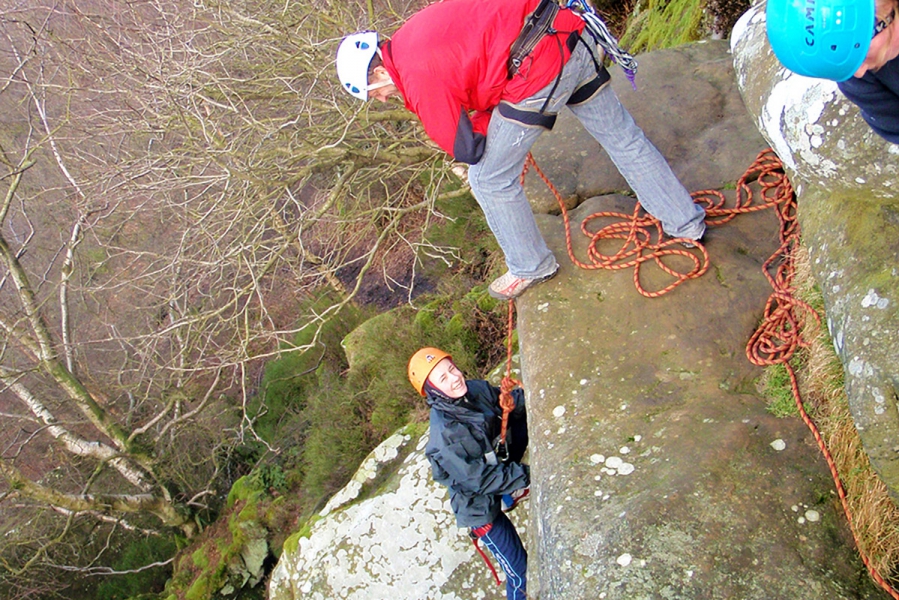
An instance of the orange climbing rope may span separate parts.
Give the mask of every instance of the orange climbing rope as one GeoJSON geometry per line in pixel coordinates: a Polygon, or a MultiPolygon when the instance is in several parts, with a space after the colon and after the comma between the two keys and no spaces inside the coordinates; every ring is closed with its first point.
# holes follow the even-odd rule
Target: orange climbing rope
{"type": "Polygon", "coordinates": [[[763,272],[774,290],[766,303],[763,321],[751,337],[746,348],[747,357],[754,365],[765,366],[782,364],[789,375],[792,393],[800,416],[811,432],[829,468],[845,515],[861,558],[873,580],[895,600],[899,600],[899,594],[880,574],[873,565],[869,556],[862,550],[849,505],[847,496],[834,460],[816,425],[805,410],[794,369],[789,362],[797,349],[808,345],[801,337],[804,316],[811,315],[820,326],[820,317],[813,308],[793,295],[795,290],[792,283],[795,272],[795,250],[799,245],[799,227],[796,218],[796,202],[792,187],[782,169],[778,181],[769,180],[772,189],[777,188],[779,196],[788,197],[779,211],[781,245],[763,265],[763,272]]]}
{"type": "Polygon", "coordinates": [[[531,167],[550,189],[560,206],[565,226],[566,244],[569,257],[574,264],[583,269],[599,269],[618,270],[634,267],[634,284],[639,293],[651,298],[660,296],[670,291],[688,279],[700,277],[707,271],[709,263],[707,251],[700,243],[695,246],[702,252],[700,257],[679,245],[684,239],[664,239],[660,222],[649,214],[640,215],[641,207],[638,202],[632,215],[616,212],[597,212],[585,218],[581,225],[581,230],[590,240],[587,251],[589,262],[583,262],[576,257],[573,251],[570,219],[562,197],[529,154],[522,174],[522,179],[531,167]],[[640,269],[642,264],[653,260],[658,267],[673,277],[674,281],[660,290],[648,291],[640,283],[640,269]],[[665,256],[683,256],[692,262],[693,268],[685,272],[679,272],[662,261],[665,256]],[[621,247],[615,254],[604,254],[598,248],[598,243],[605,239],[623,240],[621,247]],[[619,220],[594,232],[590,230],[590,222],[600,218],[611,218],[619,220]]]}
{"type": "MultiPolygon", "coordinates": [[[[761,152],[737,183],[734,207],[725,207],[726,197],[718,190],[702,190],[692,194],[695,202],[705,205],[707,226],[721,226],[740,214],[775,208],[780,224],[780,246],[763,265],[763,271],[773,289],[765,308],[763,322],[750,338],[746,348],[747,357],[754,365],[765,366],[783,364],[790,376],[792,392],[801,417],[812,433],[828,465],[859,554],[873,579],[895,600],[899,600],[899,594],[874,568],[869,557],[861,549],[844,488],[833,459],[817,428],[805,410],[794,371],[789,362],[797,349],[807,345],[800,336],[805,317],[810,315],[820,325],[820,318],[813,308],[793,295],[794,253],[799,244],[799,228],[794,191],[776,154],[770,148],[761,152]],[[761,189],[761,201],[757,204],[750,185],[755,180],[761,189]]],[[[709,256],[702,242],[678,238],[665,240],[659,221],[650,215],[642,214],[639,202],[631,215],[614,212],[597,212],[583,219],[581,230],[590,240],[587,251],[590,263],[582,262],[574,255],[569,216],[562,197],[529,154],[521,176],[523,180],[529,168],[533,168],[554,195],[561,209],[565,226],[567,251],[571,261],[580,268],[617,270],[634,267],[634,284],[640,294],[651,298],[663,295],[687,280],[701,277],[709,267],[709,256]],[[651,261],[674,278],[673,282],[656,291],[646,291],[640,283],[640,266],[651,261]],[[685,272],[674,269],[662,260],[667,256],[683,256],[692,260],[693,268],[685,272]],[[596,247],[602,239],[624,240],[621,248],[613,255],[602,254],[596,247]],[[598,218],[620,219],[594,232],[587,225],[598,218]],[[702,257],[689,250],[671,246],[685,241],[693,244],[702,257]]],[[[508,309],[506,373],[501,384],[500,404],[503,410],[501,440],[505,443],[508,416],[514,406],[511,390],[521,383],[511,377],[514,300],[510,300],[508,309]]]]}
{"type": "MultiPolygon", "coordinates": [[[[543,180],[555,197],[560,207],[565,225],[566,243],[569,259],[580,268],[618,270],[634,267],[634,284],[639,293],[646,297],[654,298],[669,292],[687,280],[701,277],[709,268],[709,256],[703,243],[683,238],[665,238],[661,224],[657,219],[645,213],[638,201],[631,215],[617,212],[597,212],[585,218],[580,229],[590,240],[587,251],[590,262],[586,263],[578,259],[574,254],[569,215],[561,195],[537,165],[533,157],[529,153],[522,174],[522,181],[530,167],[543,180]],[[675,280],[659,290],[647,291],[640,282],[640,269],[643,263],[651,261],[675,280]],[[600,241],[608,239],[624,240],[616,254],[603,254],[597,247],[600,241]],[[679,256],[687,259],[694,265],[689,270],[679,271],[665,262],[664,257],[679,256]],[[590,222],[601,218],[610,218],[618,220],[595,231],[590,231],[590,222]],[[700,255],[680,245],[684,242],[694,245],[700,255]]],[[[712,227],[723,225],[742,213],[748,213],[783,205],[787,199],[781,190],[777,173],[781,163],[771,149],[760,153],[737,183],[734,207],[725,207],[726,197],[719,190],[702,190],[692,194],[694,200],[706,209],[706,225],[712,227]],[[755,197],[749,184],[757,179],[762,188],[761,203],[755,204],[755,197]]],[[[781,209],[777,212],[789,214],[789,209],[781,209]]],[[[790,215],[794,223],[796,215],[790,215]]]]}
{"type": "Polygon", "coordinates": [[[506,371],[500,385],[500,393],[499,404],[503,411],[502,416],[500,438],[500,442],[505,449],[508,420],[509,415],[516,405],[511,393],[514,388],[521,385],[521,382],[511,377],[512,361],[512,333],[514,329],[513,321],[514,315],[514,300],[509,300],[508,305],[507,332],[507,350],[506,371]]]}

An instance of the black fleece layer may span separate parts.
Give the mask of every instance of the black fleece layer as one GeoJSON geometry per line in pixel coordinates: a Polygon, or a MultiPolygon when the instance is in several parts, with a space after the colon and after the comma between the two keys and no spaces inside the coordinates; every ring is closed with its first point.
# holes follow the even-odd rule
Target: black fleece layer
{"type": "Polygon", "coordinates": [[[899,144],[899,57],[888,62],[876,72],[867,71],[862,78],[854,78],[838,83],[839,88],[848,99],[859,106],[863,118],[878,135],[895,144],[899,144]]]}

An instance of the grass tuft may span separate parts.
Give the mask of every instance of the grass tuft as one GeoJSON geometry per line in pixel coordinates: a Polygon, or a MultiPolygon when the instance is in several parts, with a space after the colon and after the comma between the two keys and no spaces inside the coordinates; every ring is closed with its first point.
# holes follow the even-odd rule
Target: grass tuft
{"type": "MultiPolygon", "coordinates": [[[[857,433],[844,390],[843,369],[826,328],[809,320],[803,328],[803,335],[809,344],[802,369],[796,372],[807,411],[817,426],[834,460],[847,495],[859,551],[868,556],[874,569],[895,587],[899,582],[899,511],[890,497],[886,487],[874,471],[857,433]]],[[[800,248],[797,254],[795,281],[799,297],[816,308],[823,318],[823,298],[813,279],[807,250],[800,248]]]]}
{"type": "Polygon", "coordinates": [[[704,0],[648,0],[644,8],[635,11],[621,40],[622,47],[635,54],[641,52],[672,47],[700,39],[702,35],[701,30],[704,14],[704,0]]]}
{"type": "Polygon", "coordinates": [[[799,413],[792,392],[790,379],[786,367],[782,364],[766,367],[761,380],[762,393],[767,397],[766,407],[769,413],[779,418],[790,417],[798,417],[799,413]]]}

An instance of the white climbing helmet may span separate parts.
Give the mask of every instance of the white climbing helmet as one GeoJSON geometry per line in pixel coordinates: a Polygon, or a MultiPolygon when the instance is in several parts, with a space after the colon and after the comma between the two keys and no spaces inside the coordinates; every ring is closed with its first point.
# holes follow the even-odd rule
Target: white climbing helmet
{"type": "Polygon", "coordinates": [[[337,51],[336,64],[337,73],[343,89],[355,97],[364,101],[368,100],[368,70],[372,59],[378,51],[378,33],[374,31],[365,31],[349,35],[343,39],[337,51]]]}

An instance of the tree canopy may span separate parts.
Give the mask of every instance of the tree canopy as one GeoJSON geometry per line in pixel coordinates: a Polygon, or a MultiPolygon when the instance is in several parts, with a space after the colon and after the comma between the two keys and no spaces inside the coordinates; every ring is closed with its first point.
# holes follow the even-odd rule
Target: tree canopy
{"type": "Polygon", "coordinates": [[[461,184],[443,153],[428,143],[419,125],[400,106],[364,106],[341,92],[332,74],[336,44],[345,32],[376,26],[389,31],[413,5],[359,3],[116,1],[111,0],[17,1],[0,11],[0,167],[0,418],[7,434],[0,466],[0,503],[6,543],[0,551],[6,580],[22,598],[54,586],[52,572],[102,565],[103,543],[79,553],[86,530],[99,540],[122,531],[195,535],[219,503],[232,449],[250,439],[265,444],[254,428],[256,413],[247,409],[265,360],[315,347],[324,323],[378,282],[412,295],[416,256],[423,250],[440,257],[453,251],[430,244],[423,233],[438,214],[434,201],[461,184]],[[328,289],[332,303],[310,302],[328,289]]]}

